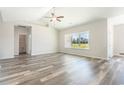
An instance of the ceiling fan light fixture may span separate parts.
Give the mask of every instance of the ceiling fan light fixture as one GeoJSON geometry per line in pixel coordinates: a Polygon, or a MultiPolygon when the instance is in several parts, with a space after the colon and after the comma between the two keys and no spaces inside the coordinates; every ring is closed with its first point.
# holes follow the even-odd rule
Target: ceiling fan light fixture
{"type": "Polygon", "coordinates": [[[50,14],[52,15],[44,18],[49,18],[49,21],[52,22],[58,21],[56,22],[61,22],[61,18],[64,18],[64,16],[56,16],[55,11],[55,7],[53,7],[53,10],[50,14]]]}
{"type": "Polygon", "coordinates": [[[56,21],[56,17],[53,17],[52,20],[55,21],[56,21]]]}

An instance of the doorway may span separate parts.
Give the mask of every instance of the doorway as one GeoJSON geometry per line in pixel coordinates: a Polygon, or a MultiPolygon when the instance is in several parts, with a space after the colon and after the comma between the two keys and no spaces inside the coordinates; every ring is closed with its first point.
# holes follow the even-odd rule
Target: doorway
{"type": "Polygon", "coordinates": [[[26,35],[19,35],[19,54],[26,54],[26,35]]]}
{"type": "Polygon", "coordinates": [[[114,44],[113,54],[116,56],[124,56],[124,35],[123,37],[124,33],[124,24],[119,24],[121,25],[115,25],[114,28],[114,37],[113,35],[114,39],[114,41],[113,39],[114,43],[113,46],[114,44]]]}
{"type": "Polygon", "coordinates": [[[19,26],[14,26],[14,33],[15,31],[14,35],[15,39],[14,37],[14,54],[15,56],[22,55],[31,55],[31,26],[27,26],[17,25],[19,26]]]}

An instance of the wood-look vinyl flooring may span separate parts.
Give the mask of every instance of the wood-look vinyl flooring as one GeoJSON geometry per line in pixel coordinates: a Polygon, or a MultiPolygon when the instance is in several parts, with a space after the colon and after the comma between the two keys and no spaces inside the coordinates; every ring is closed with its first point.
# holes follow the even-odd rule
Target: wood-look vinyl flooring
{"type": "Polygon", "coordinates": [[[124,84],[124,57],[114,57],[109,61],[102,60],[100,59],[96,59],[85,57],[78,56],[60,53],[52,53],[54,54],[49,54],[41,55],[30,57],[25,55],[11,59],[0,60],[0,84],[3,85],[100,85],[109,85],[124,84]]]}

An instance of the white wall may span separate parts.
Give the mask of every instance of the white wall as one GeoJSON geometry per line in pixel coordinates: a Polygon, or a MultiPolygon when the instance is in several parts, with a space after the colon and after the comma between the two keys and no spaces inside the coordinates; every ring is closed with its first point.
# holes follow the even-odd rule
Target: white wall
{"type": "Polygon", "coordinates": [[[20,25],[31,26],[32,28],[32,34],[31,32],[32,36],[31,35],[32,39],[32,42],[30,42],[32,46],[31,51],[33,56],[34,55],[42,54],[51,53],[58,52],[58,31],[55,30],[51,28],[45,27],[38,25],[31,24],[15,23],[17,24],[13,23],[2,23],[4,24],[0,24],[0,59],[2,59],[13,58],[14,56],[14,25],[20,25]]]}
{"type": "Polygon", "coordinates": [[[124,24],[122,25],[120,25],[114,26],[114,55],[120,55],[120,53],[124,53],[124,24]]]}
{"type": "Polygon", "coordinates": [[[0,24],[0,59],[11,58],[15,57],[14,56],[14,30],[13,25],[9,24],[0,24]]]}
{"type": "Polygon", "coordinates": [[[85,56],[100,58],[107,59],[107,20],[105,19],[101,19],[103,20],[98,20],[91,23],[85,24],[87,25],[82,25],[75,27],[65,30],[60,31],[59,34],[59,51],[62,52],[67,53],[80,55],[85,56]],[[64,48],[64,35],[67,34],[75,32],[81,32],[84,31],[90,31],[90,39],[89,43],[90,45],[90,49],[76,49],[68,48],[64,48]]]}
{"type": "Polygon", "coordinates": [[[41,54],[51,53],[58,52],[58,31],[55,30],[51,28],[38,26],[39,25],[33,25],[32,28],[32,55],[36,55],[41,54]]]}

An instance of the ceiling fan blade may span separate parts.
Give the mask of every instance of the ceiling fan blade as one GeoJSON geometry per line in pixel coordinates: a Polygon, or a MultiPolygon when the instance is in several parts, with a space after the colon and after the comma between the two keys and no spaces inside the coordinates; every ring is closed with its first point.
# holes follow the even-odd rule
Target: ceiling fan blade
{"type": "Polygon", "coordinates": [[[52,20],[51,18],[50,22],[54,21],[52,20]]]}
{"type": "Polygon", "coordinates": [[[56,15],[53,13],[51,13],[52,17],[56,15]]]}
{"type": "Polygon", "coordinates": [[[59,19],[55,19],[60,22],[62,21],[59,19]]]}
{"type": "Polygon", "coordinates": [[[64,18],[64,16],[59,16],[56,18],[64,18]]]}
{"type": "Polygon", "coordinates": [[[45,16],[44,18],[51,18],[53,17],[49,17],[45,16]]]}

